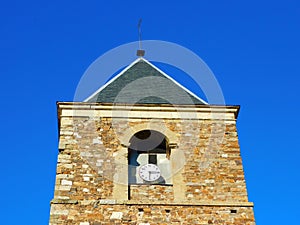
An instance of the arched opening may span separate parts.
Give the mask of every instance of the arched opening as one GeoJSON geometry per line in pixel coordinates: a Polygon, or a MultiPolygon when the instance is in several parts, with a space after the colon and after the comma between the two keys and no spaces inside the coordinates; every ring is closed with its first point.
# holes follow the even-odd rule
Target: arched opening
{"type": "Polygon", "coordinates": [[[170,150],[167,137],[161,133],[157,131],[153,130],[143,130],[136,133],[132,136],[130,140],[130,144],[128,150],[128,163],[129,167],[128,172],[128,178],[129,184],[170,184],[171,180],[170,155],[170,150]]]}

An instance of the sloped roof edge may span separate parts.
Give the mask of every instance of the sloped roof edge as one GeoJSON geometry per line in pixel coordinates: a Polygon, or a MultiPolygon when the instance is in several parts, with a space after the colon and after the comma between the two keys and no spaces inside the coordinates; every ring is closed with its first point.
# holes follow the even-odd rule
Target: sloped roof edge
{"type": "Polygon", "coordinates": [[[91,95],[82,102],[87,102],[100,92],[105,88],[111,83],[123,74],[128,70],[134,65],[140,61],[141,59],[142,58],[138,58],[134,61],[124,69],[118,74],[102,86],[98,89],[91,95]]]}
{"type": "Polygon", "coordinates": [[[161,70],[157,67],[147,60],[143,58],[144,62],[146,62],[148,64],[163,75],[167,78],[173,82],[182,89],[191,95],[204,104],[208,104],[208,103],[199,97],[188,89],[179,83],[167,74],[161,70]]]}

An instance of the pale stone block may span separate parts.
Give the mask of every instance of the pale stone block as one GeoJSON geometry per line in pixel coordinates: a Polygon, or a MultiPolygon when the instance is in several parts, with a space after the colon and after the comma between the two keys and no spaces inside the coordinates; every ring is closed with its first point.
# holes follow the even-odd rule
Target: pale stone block
{"type": "Polygon", "coordinates": [[[74,136],[77,138],[82,138],[81,134],[80,136],[76,131],[74,134],[74,136]]]}
{"type": "Polygon", "coordinates": [[[89,192],[89,189],[87,188],[83,188],[83,192],[89,192]]]}
{"type": "Polygon", "coordinates": [[[56,177],[57,178],[63,179],[64,178],[68,178],[69,175],[67,174],[57,174],[56,177]]]}
{"type": "Polygon", "coordinates": [[[87,169],[89,166],[90,165],[84,164],[83,163],[82,168],[87,169]]]}
{"type": "Polygon", "coordinates": [[[55,210],[51,209],[50,214],[53,215],[68,215],[69,211],[67,210],[55,210]]]}
{"type": "Polygon", "coordinates": [[[81,200],[81,205],[89,205],[94,201],[90,200],[83,200],[82,202],[81,200]]]}
{"type": "Polygon", "coordinates": [[[122,219],[123,213],[121,212],[112,212],[112,215],[110,217],[111,220],[116,219],[122,219]]]}
{"type": "Polygon", "coordinates": [[[63,185],[59,186],[58,185],[57,190],[66,191],[70,191],[71,190],[71,186],[61,186],[63,185]]]}
{"type": "Polygon", "coordinates": [[[187,197],[189,198],[193,198],[193,194],[188,194],[187,197]]]}
{"type": "Polygon", "coordinates": [[[72,181],[66,180],[62,180],[61,183],[61,185],[72,185],[72,181]]]}
{"type": "Polygon", "coordinates": [[[61,118],[61,123],[62,127],[64,125],[72,125],[73,124],[73,120],[66,118],[61,118]]]}
{"type": "Polygon", "coordinates": [[[103,144],[103,142],[98,138],[94,138],[93,140],[93,144],[103,144]]]}
{"type": "Polygon", "coordinates": [[[144,212],[142,211],[140,212],[138,212],[137,215],[138,219],[142,219],[142,218],[144,214],[144,212]]]}
{"type": "Polygon", "coordinates": [[[92,177],[94,175],[90,174],[83,174],[84,177],[92,177]]]}
{"type": "Polygon", "coordinates": [[[65,149],[66,145],[65,141],[61,139],[59,140],[59,144],[58,148],[61,149],[65,149]]]}
{"type": "MultiPolygon", "coordinates": [[[[80,152],[80,155],[83,157],[93,157],[93,155],[91,153],[87,152],[80,152]]],[[[85,148],[89,148],[89,146],[85,146],[85,148]]]]}
{"type": "Polygon", "coordinates": [[[55,198],[60,199],[66,200],[71,198],[67,196],[58,196],[55,198]]]}
{"type": "Polygon", "coordinates": [[[69,131],[61,131],[60,134],[63,135],[73,135],[73,132],[69,131]]]}
{"type": "Polygon", "coordinates": [[[69,159],[72,157],[69,155],[65,154],[61,154],[57,157],[59,157],[59,159],[69,159]]]}
{"type": "Polygon", "coordinates": [[[73,168],[73,165],[71,164],[62,164],[63,167],[71,169],[73,168]]]}
{"type": "Polygon", "coordinates": [[[215,183],[215,181],[211,179],[207,179],[206,181],[205,179],[205,183],[215,183]]]}
{"type": "Polygon", "coordinates": [[[90,223],[88,222],[80,222],[80,225],[90,225],[90,223]]]}
{"type": "Polygon", "coordinates": [[[116,200],[112,199],[100,199],[100,204],[116,204],[116,200]]]}
{"type": "Polygon", "coordinates": [[[71,160],[67,159],[58,159],[58,162],[61,163],[71,163],[71,160]]]}
{"type": "Polygon", "coordinates": [[[89,181],[91,179],[88,177],[83,177],[84,182],[85,181],[89,181]]]}

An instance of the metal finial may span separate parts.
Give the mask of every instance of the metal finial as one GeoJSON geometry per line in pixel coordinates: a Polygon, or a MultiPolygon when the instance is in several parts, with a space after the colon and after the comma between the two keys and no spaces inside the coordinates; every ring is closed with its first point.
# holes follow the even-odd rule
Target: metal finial
{"type": "Polygon", "coordinates": [[[142,50],[142,42],[141,31],[141,27],[142,19],[140,18],[139,20],[138,27],[139,43],[139,49],[137,51],[137,56],[142,57],[145,55],[145,50],[142,50]]]}

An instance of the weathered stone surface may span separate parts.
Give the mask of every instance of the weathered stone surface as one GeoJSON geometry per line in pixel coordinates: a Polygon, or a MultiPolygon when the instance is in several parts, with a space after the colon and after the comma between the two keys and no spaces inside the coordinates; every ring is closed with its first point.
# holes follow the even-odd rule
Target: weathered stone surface
{"type": "Polygon", "coordinates": [[[113,224],[118,221],[121,224],[132,224],[147,223],[155,225],[172,224],[228,224],[232,225],[236,224],[247,225],[255,225],[252,207],[235,207],[213,206],[183,206],[147,205],[142,206],[136,205],[104,205],[95,208],[93,205],[84,205],[60,204],[56,204],[51,206],[55,208],[56,211],[69,212],[65,217],[61,217],[61,214],[52,215],[49,223],[58,224],[75,224],[86,223],[93,224],[97,223],[104,224],[113,224]],[[73,212],[72,216],[69,215],[73,212]]]}
{"type": "MultiPolygon", "coordinates": [[[[50,225],[67,224],[95,225],[100,224],[241,224],[254,225],[253,206],[249,204],[242,164],[234,116],[234,112],[223,112],[225,120],[220,120],[220,116],[209,119],[206,113],[201,118],[201,113],[195,119],[179,119],[174,117],[150,119],[142,115],[150,108],[138,106],[141,111],[135,112],[141,118],[125,118],[120,117],[116,119],[109,117],[84,117],[84,111],[78,116],[65,110],[62,104],[60,122],[60,142],[54,198],[51,205],[50,225]],[[172,179],[172,185],[129,185],[125,182],[127,178],[128,170],[127,148],[130,137],[130,132],[134,133],[149,127],[165,133],[168,140],[172,141],[171,145],[172,179]]],[[[164,107],[156,106],[157,112],[164,112],[164,107]]],[[[95,110],[92,114],[97,115],[99,111],[95,110]]]]}
{"type": "Polygon", "coordinates": [[[110,220],[115,220],[113,219],[121,220],[123,215],[123,213],[121,212],[112,212],[111,217],[110,215],[110,220]]]}

